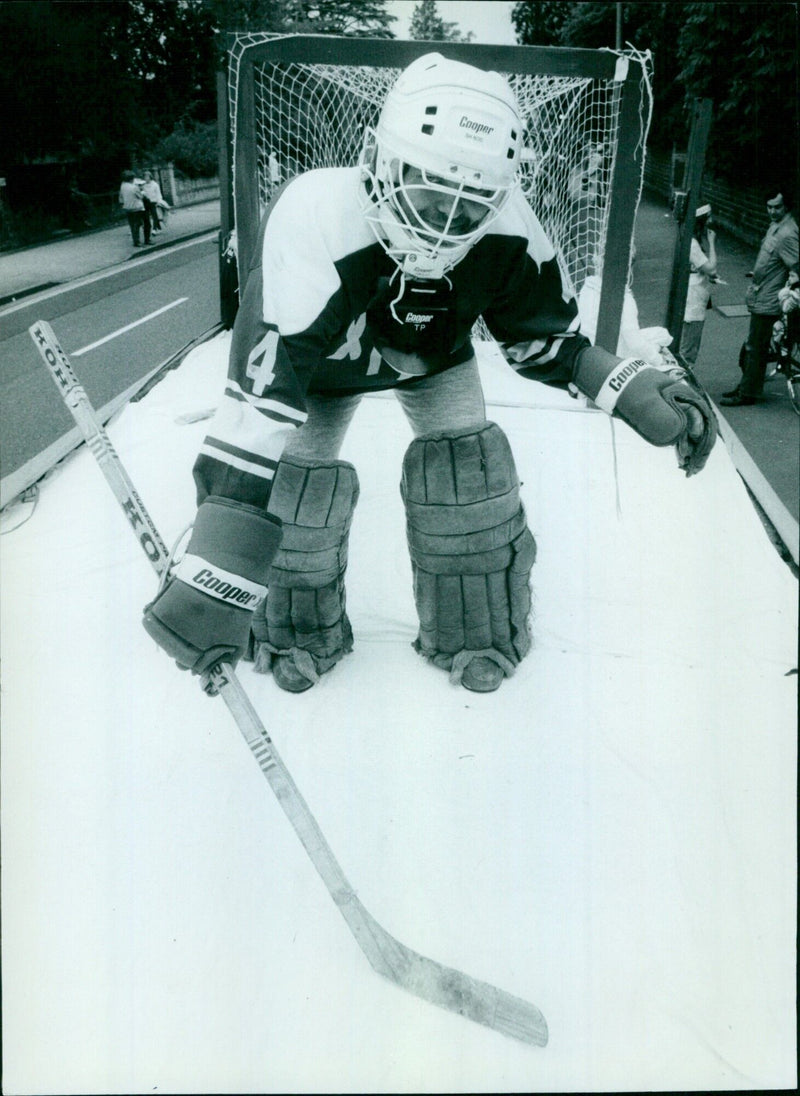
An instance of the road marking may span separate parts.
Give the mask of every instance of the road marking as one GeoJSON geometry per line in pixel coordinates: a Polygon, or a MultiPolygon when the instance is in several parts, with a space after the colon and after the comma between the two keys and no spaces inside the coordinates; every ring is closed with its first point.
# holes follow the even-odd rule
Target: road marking
{"type": "Polygon", "coordinates": [[[122,334],[146,322],[188,300],[188,297],[182,297],[143,317],[78,350],[72,351],[70,357],[77,357],[108,342],[122,334]]]}

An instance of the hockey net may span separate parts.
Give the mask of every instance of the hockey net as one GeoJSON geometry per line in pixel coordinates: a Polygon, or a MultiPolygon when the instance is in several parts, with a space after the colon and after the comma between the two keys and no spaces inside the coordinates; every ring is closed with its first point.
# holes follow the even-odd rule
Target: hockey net
{"type": "MultiPolygon", "coordinates": [[[[638,92],[634,141],[640,150],[633,184],[636,206],[641,192],[645,142],[651,114],[649,55],[628,52],[612,54],[606,76],[505,71],[519,102],[525,126],[521,184],[527,199],[558,252],[563,274],[576,294],[591,273],[602,276],[608,237],[614,165],[620,138],[621,91],[631,65],[637,66],[638,92]]],[[[356,165],[366,125],[374,126],[385,96],[404,66],[258,61],[258,46],[276,38],[267,34],[237,35],[229,52],[228,101],[232,154],[235,221],[240,221],[243,204],[236,199],[244,184],[238,176],[245,162],[249,188],[256,187],[259,216],[264,211],[277,187],[294,175],[319,167],[356,165]],[[248,61],[252,75],[242,81],[243,65],[248,61]]],[[[627,278],[632,250],[629,237],[625,259],[627,278]]],[[[489,56],[483,67],[499,68],[489,56]]]]}

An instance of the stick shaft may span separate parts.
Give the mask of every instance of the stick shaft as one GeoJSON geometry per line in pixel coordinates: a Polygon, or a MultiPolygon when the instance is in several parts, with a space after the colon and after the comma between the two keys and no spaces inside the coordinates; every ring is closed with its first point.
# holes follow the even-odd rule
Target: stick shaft
{"type": "Polygon", "coordinates": [[[30,327],[29,332],[42,358],[110,486],[132,526],[142,548],[159,575],[163,574],[168,565],[169,553],[156,527],[138,495],[96,414],[87,394],[73,371],[70,361],[58,342],[50,326],[46,321],[40,320],[30,327]]]}
{"type": "MultiPolygon", "coordinates": [[[[169,552],[117,454],[70,362],[47,321],[39,321],[30,328],[30,334],[106,479],[134,529],[141,547],[159,576],[163,575],[169,563],[169,552]]],[[[222,695],[258,763],[338,905],[347,904],[347,895],[353,892],[300,792],[278,754],[274,745],[230,665],[223,664],[207,675],[214,688],[222,695]]]]}
{"type": "MultiPolygon", "coordinates": [[[[366,910],[342,870],[320,828],[231,666],[223,663],[206,674],[204,688],[221,695],[289,821],[367,960],[376,972],[419,997],[530,1045],[545,1046],[548,1038],[546,1021],[539,1010],[532,1004],[414,952],[388,933],[366,910]]],[[[132,483],[49,324],[39,320],[28,330],[113,492],[132,525],[141,547],[160,577],[169,567],[169,552],[132,483]]]]}

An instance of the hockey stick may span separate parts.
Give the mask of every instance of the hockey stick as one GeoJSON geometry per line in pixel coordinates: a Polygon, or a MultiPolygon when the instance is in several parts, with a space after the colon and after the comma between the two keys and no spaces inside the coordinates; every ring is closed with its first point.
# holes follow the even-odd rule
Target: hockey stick
{"type": "MultiPolygon", "coordinates": [[[[284,811],[360,947],[375,971],[415,995],[520,1041],[540,1046],[546,1045],[548,1036],[546,1021],[537,1007],[504,991],[416,953],[391,936],[366,910],[345,876],[314,817],[293,780],[231,666],[224,663],[204,677],[206,691],[220,693],[284,811]]],[[[38,321],[28,330],[84,437],[156,572],[162,577],[169,565],[169,552],[133,486],[96,413],[47,321],[38,321]]]]}

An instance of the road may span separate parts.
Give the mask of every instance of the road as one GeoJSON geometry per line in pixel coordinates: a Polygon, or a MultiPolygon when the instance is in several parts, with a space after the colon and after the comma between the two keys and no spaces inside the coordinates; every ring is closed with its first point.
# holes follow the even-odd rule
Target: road
{"type": "Polygon", "coordinates": [[[2,473],[4,484],[24,477],[27,465],[35,472],[36,458],[74,428],[74,422],[46,372],[26,328],[39,318],[51,319],[59,341],[71,359],[94,406],[101,409],[220,320],[216,234],[211,234],[142,261],[146,267],[131,262],[124,271],[102,272],[81,283],[82,292],[76,294],[74,284],[54,290],[47,296],[17,309],[12,317],[5,317],[0,342],[0,435],[3,439],[2,473]]]}

